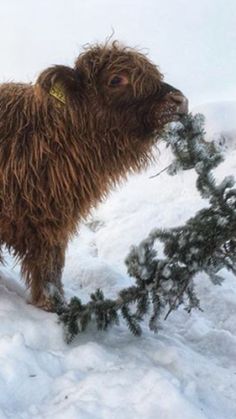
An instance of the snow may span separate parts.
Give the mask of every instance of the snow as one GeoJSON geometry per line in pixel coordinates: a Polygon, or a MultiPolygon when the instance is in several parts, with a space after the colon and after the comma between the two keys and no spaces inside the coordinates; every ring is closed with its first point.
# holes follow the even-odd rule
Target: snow
{"type": "MultiPolygon", "coordinates": [[[[8,265],[1,268],[0,297],[0,418],[112,419],[121,418],[174,419],[234,419],[236,410],[236,372],[235,368],[236,350],[236,294],[235,277],[223,270],[225,280],[221,286],[214,286],[205,275],[199,275],[195,282],[203,311],[194,311],[190,316],[181,308],[170,315],[166,321],[161,321],[161,329],[157,335],[150,332],[146,324],[143,325],[144,332],[141,338],[133,337],[123,322],[106,333],[96,331],[95,325],[68,345],[64,342],[62,328],[57,322],[56,315],[44,312],[27,304],[27,293],[19,275],[19,266],[6,254],[8,265]]],[[[183,223],[199,209],[205,205],[194,186],[196,175],[194,171],[186,171],[172,177],[165,172],[153,179],[149,177],[168,165],[171,160],[171,153],[160,143],[157,163],[144,173],[130,177],[127,183],[117,190],[95,211],[87,222],[81,226],[80,233],[69,245],[63,279],[67,298],[77,294],[84,300],[98,287],[102,288],[107,296],[114,297],[120,289],[132,283],[126,272],[124,260],[131,244],[137,244],[155,227],[176,226],[183,223]]],[[[232,147],[225,150],[225,162],[215,171],[218,180],[229,174],[236,174],[236,149],[232,147]]],[[[219,106],[219,114],[215,113],[217,124],[221,123],[221,130],[227,128],[219,106]]],[[[205,113],[212,112],[209,104],[205,109],[205,113]]]]}
{"type": "Polygon", "coordinates": [[[213,140],[217,142],[221,145],[227,148],[236,148],[235,137],[235,129],[236,101],[225,101],[223,102],[213,102],[194,107],[193,111],[196,112],[202,113],[205,117],[207,136],[209,140],[213,140]]]}
{"type": "MultiPolygon", "coordinates": [[[[202,311],[193,311],[190,315],[181,308],[160,322],[161,330],[155,335],[143,323],[143,335],[139,338],[132,336],[123,321],[107,332],[98,332],[93,325],[69,345],[64,342],[62,327],[58,324],[56,315],[44,312],[27,303],[28,293],[20,277],[20,266],[6,253],[6,265],[0,267],[0,419],[220,419],[236,419],[236,321],[236,279],[226,271],[221,272],[225,280],[221,286],[214,286],[203,273],[195,279],[197,294],[200,299],[202,311]]],[[[36,5],[28,0],[12,0],[0,5],[2,19],[0,31],[1,64],[0,79],[32,80],[40,70],[54,63],[71,64],[85,42],[102,41],[115,29],[115,37],[130,45],[148,48],[150,57],[161,66],[168,82],[182,89],[189,98],[192,112],[203,112],[206,117],[207,137],[217,142],[225,153],[225,160],[214,172],[219,183],[226,175],[236,175],[236,108],[235,71],[236,63],[235,0],[217,0],[213,3],[200,0],[193,2],[186,0],[147,1],[135,0],[114,2],[89,0],[78,2],[73,0],[41,1],[36,5]]],[[[80,232],[69,245],[63,279],[67,299],[77,294],[85,301],[96,288],[102,288],[106,296],[115,297],[118,290],[133,283],[127,274],[124,260],[131,245],[137,245],[155,227],[169,227],[181,225],[199,209],[207,205],[200,197],[195,187],[196,174],[192,169],[172,177],[165,171],[156,177],[150,178],[171,163],[171,152],[160,143],[156,164],[140,175],[132,176],[104,202],[80,228],[80,232]]],[[[157,252],[162,252],[161,243],[157,252]]]]}

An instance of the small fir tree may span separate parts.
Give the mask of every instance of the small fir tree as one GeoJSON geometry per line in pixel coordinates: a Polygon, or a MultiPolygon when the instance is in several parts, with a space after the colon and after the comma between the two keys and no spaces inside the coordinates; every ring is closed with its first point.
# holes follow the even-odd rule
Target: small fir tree
{"type": "Polygon", "coordinates": [[[196,185],[202,197],[209,200],[209,208],[202,209],[183,226],[170,229],[156,229],[150,233],[148,237],[137,246],[133,246],[125,261],[130,276],[135,279],[135,285],[120,291],[116,300],[105,299],[102,291],[98,290],[91,295],[91,299],[87,304],[83,304],[77,297],[73,297],[66,309],[62,309],[58,303],[58,313],[64,325],[67,343],[71,341],[77,334],[85,330],[91,321],[95,319],[98,330],[105,330],[111,325],[119,322],[119,312],[127,322],[129,328],[134,335],[141,335],[141,329],[140,324],[146,314],[150,315],[149,324],[150,330],[157,331],[160,317],[165,309],[167,318],[171,311],[183,304],[189,313],[192,308],[199,308],[199,301],[194,291],[194,277],[200,272],[206,272],[214,284],[220,284],[223,278],[217,274],[222,268],[226,268],[236,274],[236,190],[234,186],[234,180],[232,176],[227,177],[218,186],[211,171],[224,159],[213,143],[205,142],[204,137],[204,117],[200,114],[193,116],[191,114],[182,118],[180,122],[170,124],[162,137],[171,148],[175,156],[175,161],[167,168],[170,175],[176,174],[180,170],[195,169],[198,175],[196,185]],[[164,244],[164,257],[159,259],[155,246],[157,240],[164,244]]]}

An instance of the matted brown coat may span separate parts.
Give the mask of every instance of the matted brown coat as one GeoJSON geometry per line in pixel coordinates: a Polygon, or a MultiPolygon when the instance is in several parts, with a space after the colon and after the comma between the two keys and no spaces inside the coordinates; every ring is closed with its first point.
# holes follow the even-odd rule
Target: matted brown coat
{"type": "Polygon", "coordinates": [[[109,45],[97,45],[86,48],[76,61],[74,68],[63,66],[54,66],[43,71],[35,84],[7,83],[0,85],[0,239],[1,245],[5,244],[22,263],[22,273],[31,289],[33,304],[52,311],[55,293],[63,298],[61,279],[66,247],[71,236],[76,232],[80,220],[85,218],[93,207],[107,195],[108,191],[130,172],[136,172],[147,165],[152,155],[152,146],[155,138],[167,122],[176,118],[176,114],[183,111],[184,98],[181,93],[162,81],[163,77],[157,67],[149,61],[147,57],[135,50],[123,47],[116,42],[109,45]]]}

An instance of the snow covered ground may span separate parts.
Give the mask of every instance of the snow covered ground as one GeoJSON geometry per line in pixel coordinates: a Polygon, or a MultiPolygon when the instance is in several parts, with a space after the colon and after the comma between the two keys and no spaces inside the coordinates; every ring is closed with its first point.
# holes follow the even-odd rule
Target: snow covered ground
{"type": "MultiPolygon", "coordinates": [[[[43,312],[26,303],[26,290],[19,276],[19,265],[14,266],[10,256],[6,255],[9,265],[0,269],[0,418],[29,419],[35,418],[78,419],[236,419],[236,324],[235,320],[236,306],[236,278],[224,271],[225,280],[222,286],[213,286],[205,275],[201,275],[195,280],[203,311],[195,311],[189,316],[182,308],[170,315],[168,320],[162,322],[162,330],[157,334],[152,334],[144,323],[144,333],[140,339],[132,336],[123,322],[106,333],[96,331],[94,327],[80,336],[69,347],[63,340],[62,328],[57,323],[56,315],[43,312]]],[[[67,298],[77,293],[84,299],[98,287],[103,288],[106,296],[115,296],[119,289],[131,283],[126,273],[124,259],[131,244],[137,244],[155,226],[173,226],[183,223],[205,204],[200,198],[194,186],[195,178],[194,171],[183,172],[173,178],[164,173],[153,179],[149,177],[169,164],[171,154],[160,144],[159,162],[144,173],[131,177],[127,183],[113,193],[93,214],[86,224],[82,225],[79,236],[72,241],[68,250],[64,275],[64,281],[67,298]]],[[[204,113],[210,117],[214,113],[217,124],[208,119],[208,127],[214,131],[215,140],[224,131],[227,145],[227,125],[224,113],[236,111],[236,104],[219,104],[204,106],[204,113]]],[[[234,144],[231,140],[225,151],[225,162],[215,171],[218,179],[228,174],[236,174],[236,134],[234,144]]],[[[231,125],[230,136],[234,132],[231,125]]]]}
{"type": "MultiPolygon", "coordinates": [[[[203,274],[196,278],[196,286],[203,311],[194,311],[190,316],[181,308],[162,321],[162,329],[155,336],[144,324],[142,338],[134,338],[123,323],[106,333],[98,332],[92,327],[68,346],[63,339],[62,326],[58,325],[56,315],[43,312],[27,304],[27,292],[19,274],[19,266],[6,254],[7,266],[0,266],[0,419],[236,419],[236,278],[224,271],[225,280],[222,286],[213,286],[203,274]]],[[[71,65],[85,43],[104,40],[115,30],[114,37],[131,46],[146,48],[151,59],[159,64],[168,82],[181,89],[189,98],[193,110],[206,114],[208,138],[217,141],[225,152],[225,162],[215,171],[219,180],[228,174],[236,174],[236,89],[235,78],[236,56],[235,52],[236,36],[235,26],[236,0],[195,1],[183,0],[89,0],[41,0],[37,3],[30,0],[9,0],[0,4],[1,23],[0,27],[1,81],[11,80],[32,81],[44,67],[59,63],[71,65]]],[[[124,261],[131,244],[138,244],[153,227],[170,227],[182,224],[200,208],[206,205],[195,189],[195,175],[192,170],[170,178],[165,172],[154,179],[149,178],[170,163],[171,156],[161,143],[158,162],[146,172],[129,178],[128,182],[118,189],[96,210],[71,243],[68,249],[63,279],[67,297],[77,294],[85,300],[96,288],[101,287],[107,296],[115,296],[118,290],[133,282],[127,276],[124,261]]]]}

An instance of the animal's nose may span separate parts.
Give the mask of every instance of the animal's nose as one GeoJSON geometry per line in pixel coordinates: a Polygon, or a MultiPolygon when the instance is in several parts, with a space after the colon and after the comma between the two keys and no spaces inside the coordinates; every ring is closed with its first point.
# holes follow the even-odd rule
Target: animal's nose
{"type": "Polygon", "coordinates": [[[171,91],[168,95],[168,98],[177,105],[177,112],[181,114],[185,114],[188,113],[188,99],[180,92],[175,92],[171,93],[171,91]]]}
{"type": "Polygon", "coordinates": [[[177,108],[176,111],[181,114],[184,113],[182,114],[188,113],[188,99],[184,96],[182,92],[174,87],[166,83],[162,82],[161,83],[159,94],[159,98],[165,98],[171,101],[175,104],[177,108]]]}

